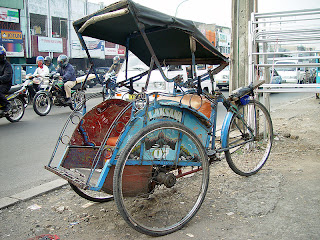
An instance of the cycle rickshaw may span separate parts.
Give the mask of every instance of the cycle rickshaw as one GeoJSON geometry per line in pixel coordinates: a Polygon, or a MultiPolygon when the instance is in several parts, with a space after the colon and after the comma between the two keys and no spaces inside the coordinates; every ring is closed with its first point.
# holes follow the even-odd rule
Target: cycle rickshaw
{"type": "Polygon", "coordinates": [[[211,93],[202,90],[201,81],[209,78],[213,81],[214,75],[228,65],[228,61],[197,29],[191,21],[175,18],[140,5],[128,0],[124,0],[111,5],[95,13],[74,22],[74,28],[91,61],[90,55],[82,36],[88,36],[126,46],[127,56],[129,50],[150,67],[148,71],[121,81],[106,81],[107,99],[82,116],[75,110],[68,119],[60,135],[49,163],[46,168],[68,181],[73,189],[81,196],[91,201],[104,202],[114,199],[121,215],[131,227],[145,234],[156,236],[168,234],[180,229],[196,214],[204,200],[208,188],[209,178],[209,165],[214,161],[219,160],[219,154],[224,152],[230,167],[239,175],[249,176],[259,171],[266,162],[270,152],[273,138],[272,123],[268,112],[264,106],[254,99],[253,89],[260,84],[253,84],[235,91],[228,99],[218,91],[211,93]],[[153,69],[159,69],[165,81],[174,82],[174,88],[168,93],[148,92],[148,82],[153,69]],[[169,80],[165,75],[162,67],[169,64],[173,65],[190,64],[192,77],[185,81],[179,75],[169,80]],[[223,124],[220,137],[216,136],[217,105],[221,101],[228,111],[223,124]],[[195,64],[206,64],[218,66],[202,76],[196,76],[195,64]],[[135,98],[130,101],[114,98],[116,91],[122,87],[130,94],[134,94],[135,98]],[[141,92],[136,92],[132,84],[147,75],[145,85],[141,92]],[[67,138],[69,126],[71,130],[71,137],[67,138]],[[57,157],[61,151],[62,157],[57,157]]]}

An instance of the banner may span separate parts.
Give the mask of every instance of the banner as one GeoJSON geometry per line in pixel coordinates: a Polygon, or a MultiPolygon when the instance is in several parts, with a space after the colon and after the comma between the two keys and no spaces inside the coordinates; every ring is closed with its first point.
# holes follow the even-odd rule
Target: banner
{"type": "MultiPolygon", "coordinates": [[[[86,43],[86,47],[87,45],[88,50],[99,50],[104,51],[104,41],[100,40],[96,41],[98,40],[95,40],[91,41],[85,41],[86,43]]],[[[83,47],[82,50],[84,50],[83,47]]]]}
{"type": "Polygon", "coordinates": [[[1,45],[5,48],[7,52],[7,56],[10,57],[24,57],[24,53],[23,44],[17,43],[1,43],[0,45],[1,45]]]}
{"type": "Polygon", "coordinates": [[[23,43],[23,41],[22,32],[20,31],[10,30],[0,29],[1,34],[0,35],[0,42],[3,43],[23,43]]]}
{"type": "Polygon", "coordinates": [[[19,11],[17,9],[13,9],[0,7],[0,21],[8,22],[19,23],[19,11]]]}
{"type": "Polygon", "coordinates": [[[220,32],[218,33],[219,39],[219,46],[227,47],[231,45],[229,45],[230,43],[230,41],[228,41],[228,35],[220,32]]]}
{"type": "Polygon", "coordinates": [[[41,52],[53,52],[62,53],[63,51],[63,42],[62,38],[56,38],[42,37],[38,37],[38,51],[41,52]]]}

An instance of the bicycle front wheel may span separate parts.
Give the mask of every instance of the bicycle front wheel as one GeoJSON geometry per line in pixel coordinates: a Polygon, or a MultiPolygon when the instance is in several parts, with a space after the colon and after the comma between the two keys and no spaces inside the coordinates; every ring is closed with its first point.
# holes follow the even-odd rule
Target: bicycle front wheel
{"type": "Polygon", "coordinates": [[[273,138],[273,131],[272,122],[268,111],[262,104],[254,100],[250,100],[248,104],[239,107],[238,115],[234,113],[228,130],[227,147],[231,147],[231,149],[225,152],[226,159],[231,169],[236,173],[243,176],[249,176],[258,172],[265,164],[269,156],[271,150],[273,138]]]}
{"type": "Polygon", "coordinates": [[[189,222],[199,209],[205,197],[207,191],[209,179],[209,167],[208,158],[201,142],[197,136],[190,129],[179,123],[173,122],[160,122],[148,126],[142,129],[130,140],[121,153],[118,159],[114,174],[113,191],[115,200],[120,213],[128,224],[136,230],[145,234],[153,236],[159,236],[169,234],[182,228],[185,224],[189,222]]]}

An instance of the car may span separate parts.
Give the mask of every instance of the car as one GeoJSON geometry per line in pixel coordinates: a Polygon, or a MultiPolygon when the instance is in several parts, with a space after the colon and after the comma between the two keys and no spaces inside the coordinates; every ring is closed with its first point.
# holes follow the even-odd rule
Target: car
{"type": "Polygon", "coordinates": [[[220,90],[224,87],[229,89],[229,85],[230,71],[229,67],[227,67],[214,76],[216,87],[220,89],[220,90]]]}
{"type": "Polygon", "coordinates": [[[282,78],[283,83],[294,83],[292,84],[304,83],[305,81],[305,72],[296,66],[289,66],[292,64],[298,64],[298,61],[292,60],[287,60],[285,61],[278,61],[276,62],[274,67],[276,68],[278,73],[282,78]],[[281,64],[282,65],[287,65],[285,66],[276,66],[281,64]]]}
{"type": "MultiPolygon", "coordinates": [[[[150,76],[148,88],[148,92],[157,92],[172,93],[174,90],[174,82],[166,82],[163,78],[159,70],[157,69],[152,71],[150,76]]],[[[127,73],[129,78],[140,74],[148,70],[150,68],[145,64],[137,57],[132,53],[130,52],[128,56],[128,69],[127,73]]],[[[188,80],[191,71],[190,66],[186,65],[169,65],[161,68],[166,75],[170,80],[178,75],[181,75],[184,81],[188,80]]],[[[133,85],[134,89],[140,92],[143,87],[145,87],[147,76],[148,75],[144,75],[141,79],[134,82],[133,85]]],[[[201,85],[204,90],[211,92],[212,90],[212,85],[208,75],[204,80],[201,85]]],[[[117,82],[125,80],[125,68],[126,64],[123,63],[117,77],[117,82]]],[[[203,64],[199,64],[196,69],[197,75],[199,76],[207,72],[207,66],[203,64]]],[[[129,96],[125,93],[117,93],[116,97],[123,98],[128,98],[129,96]]],[[[182,90],[177,88],[177,92],[182,90]]],[[[123,88],[124,91],[127,88],[123,88]]],[[[182,89],[183,90],[187,89],[182,89]]]]}

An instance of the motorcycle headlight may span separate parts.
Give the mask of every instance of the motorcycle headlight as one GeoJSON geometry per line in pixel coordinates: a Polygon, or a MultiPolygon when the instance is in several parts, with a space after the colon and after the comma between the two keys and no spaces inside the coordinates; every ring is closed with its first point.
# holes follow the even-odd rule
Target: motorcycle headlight
{"type": "Polygon", "coordinates": [[[164,90],[166,89],[165,83],[163,82],[154,82],[154,85],[155,89],[159,89],[164,90]]]}

